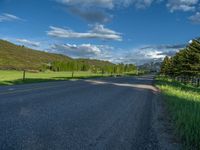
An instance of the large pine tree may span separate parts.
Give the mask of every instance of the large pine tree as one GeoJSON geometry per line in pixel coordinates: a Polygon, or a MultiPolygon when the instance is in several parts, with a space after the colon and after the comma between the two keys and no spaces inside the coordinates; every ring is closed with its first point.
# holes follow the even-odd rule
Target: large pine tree
{"type": "Polygon", "coordinates": [[[161,68],[161,72],[162,74],[171,76],[175,77],[179,76],[190,77],[199,76],[200,74],[200,39],[195,39],[189,43],[187,47],[181,50],[173,57],[172,58],[166,57],[163,62],[161,68]]]}

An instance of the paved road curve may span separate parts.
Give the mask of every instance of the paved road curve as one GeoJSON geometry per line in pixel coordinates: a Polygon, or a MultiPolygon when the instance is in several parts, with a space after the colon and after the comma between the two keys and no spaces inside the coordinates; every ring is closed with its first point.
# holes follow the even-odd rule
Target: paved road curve
{"type": "Polygon", "coordinates": [[[32,84],[4,87],[0,87],[0,150],[55,150],[103,150],[128,150],[159,149],[159,147],[156,136],[151,127],[152,115],[152,100],[156,93],[156,89],[152,87],[153,77],[148,76],[138,78],[130,77],[116,78],[96,79],[72,81],[64,81],[45,83],[32,84]]]}

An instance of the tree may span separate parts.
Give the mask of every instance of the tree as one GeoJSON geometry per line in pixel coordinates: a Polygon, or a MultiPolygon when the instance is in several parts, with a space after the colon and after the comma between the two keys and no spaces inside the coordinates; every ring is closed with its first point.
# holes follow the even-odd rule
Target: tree
{"type": "Polygon", "coordinates": [[[161,74],[171,76],[173,76],[173,72],[172,74],[173,71],[172,70],[172,59],[167,56],[166,56],[163,61],[161,65],[161,74]]]}
{"type": "Polygon", "coordinates": [[[161,66],[161,74],[167,75],[175,77],[180,76],[188,78],[200,75],[200,43],[199,39],[195,39],[183,49],[178,52],[173,58],[165,57],[161,66]]]}

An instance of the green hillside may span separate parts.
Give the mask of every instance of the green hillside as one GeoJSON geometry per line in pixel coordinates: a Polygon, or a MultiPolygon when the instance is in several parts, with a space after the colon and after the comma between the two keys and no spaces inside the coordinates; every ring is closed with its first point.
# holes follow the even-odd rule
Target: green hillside
{"type": "Polygon", "coordinates": [[[14,69],[19,70],[26,69],[39,70],[43,65],[56,61],[68,61],[72,60],[72,59],[66,56],[57,54],[53,54],[35,50],[27,48],[23,46],[19,46],[3,40],[0,40],[0,69],[9,70],[14,69]]]}
{"type": "Polygon", "coordinates": [[[0,70],[21,70],[25,69],[30,70],[40,70],[43,66],[47,66],[47,65],[55,62],[58,63],[65,63],[74,62],[79,63],[86,64],[90,66],[99,66],[97,67],[108,65],[113,65],[112,63],[105,61],[96,60],[84,59],[78,59],[76,60],[66,56],[58,54],[49,53],[31,49],[23,46],[19,46],[9,42],[8,41],[0,40],[0,70]]]}

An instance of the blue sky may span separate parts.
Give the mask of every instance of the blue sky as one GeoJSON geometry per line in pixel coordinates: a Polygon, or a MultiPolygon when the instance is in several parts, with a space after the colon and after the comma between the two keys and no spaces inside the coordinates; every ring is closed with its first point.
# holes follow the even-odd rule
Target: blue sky
{"type": "Polygon", "coordinates": [[[40,50],[64,54],[76,58],[80,57],[107,60],[117,63],[119,62],[140,64],[152,61],[157,61],[161,60],[167,55],[171,56],[181,48],[183,48],[188,41],[199,36],[200,26],[200,2],[197,0],[0,0],[0,38],[25,46],[40,50]]]}

